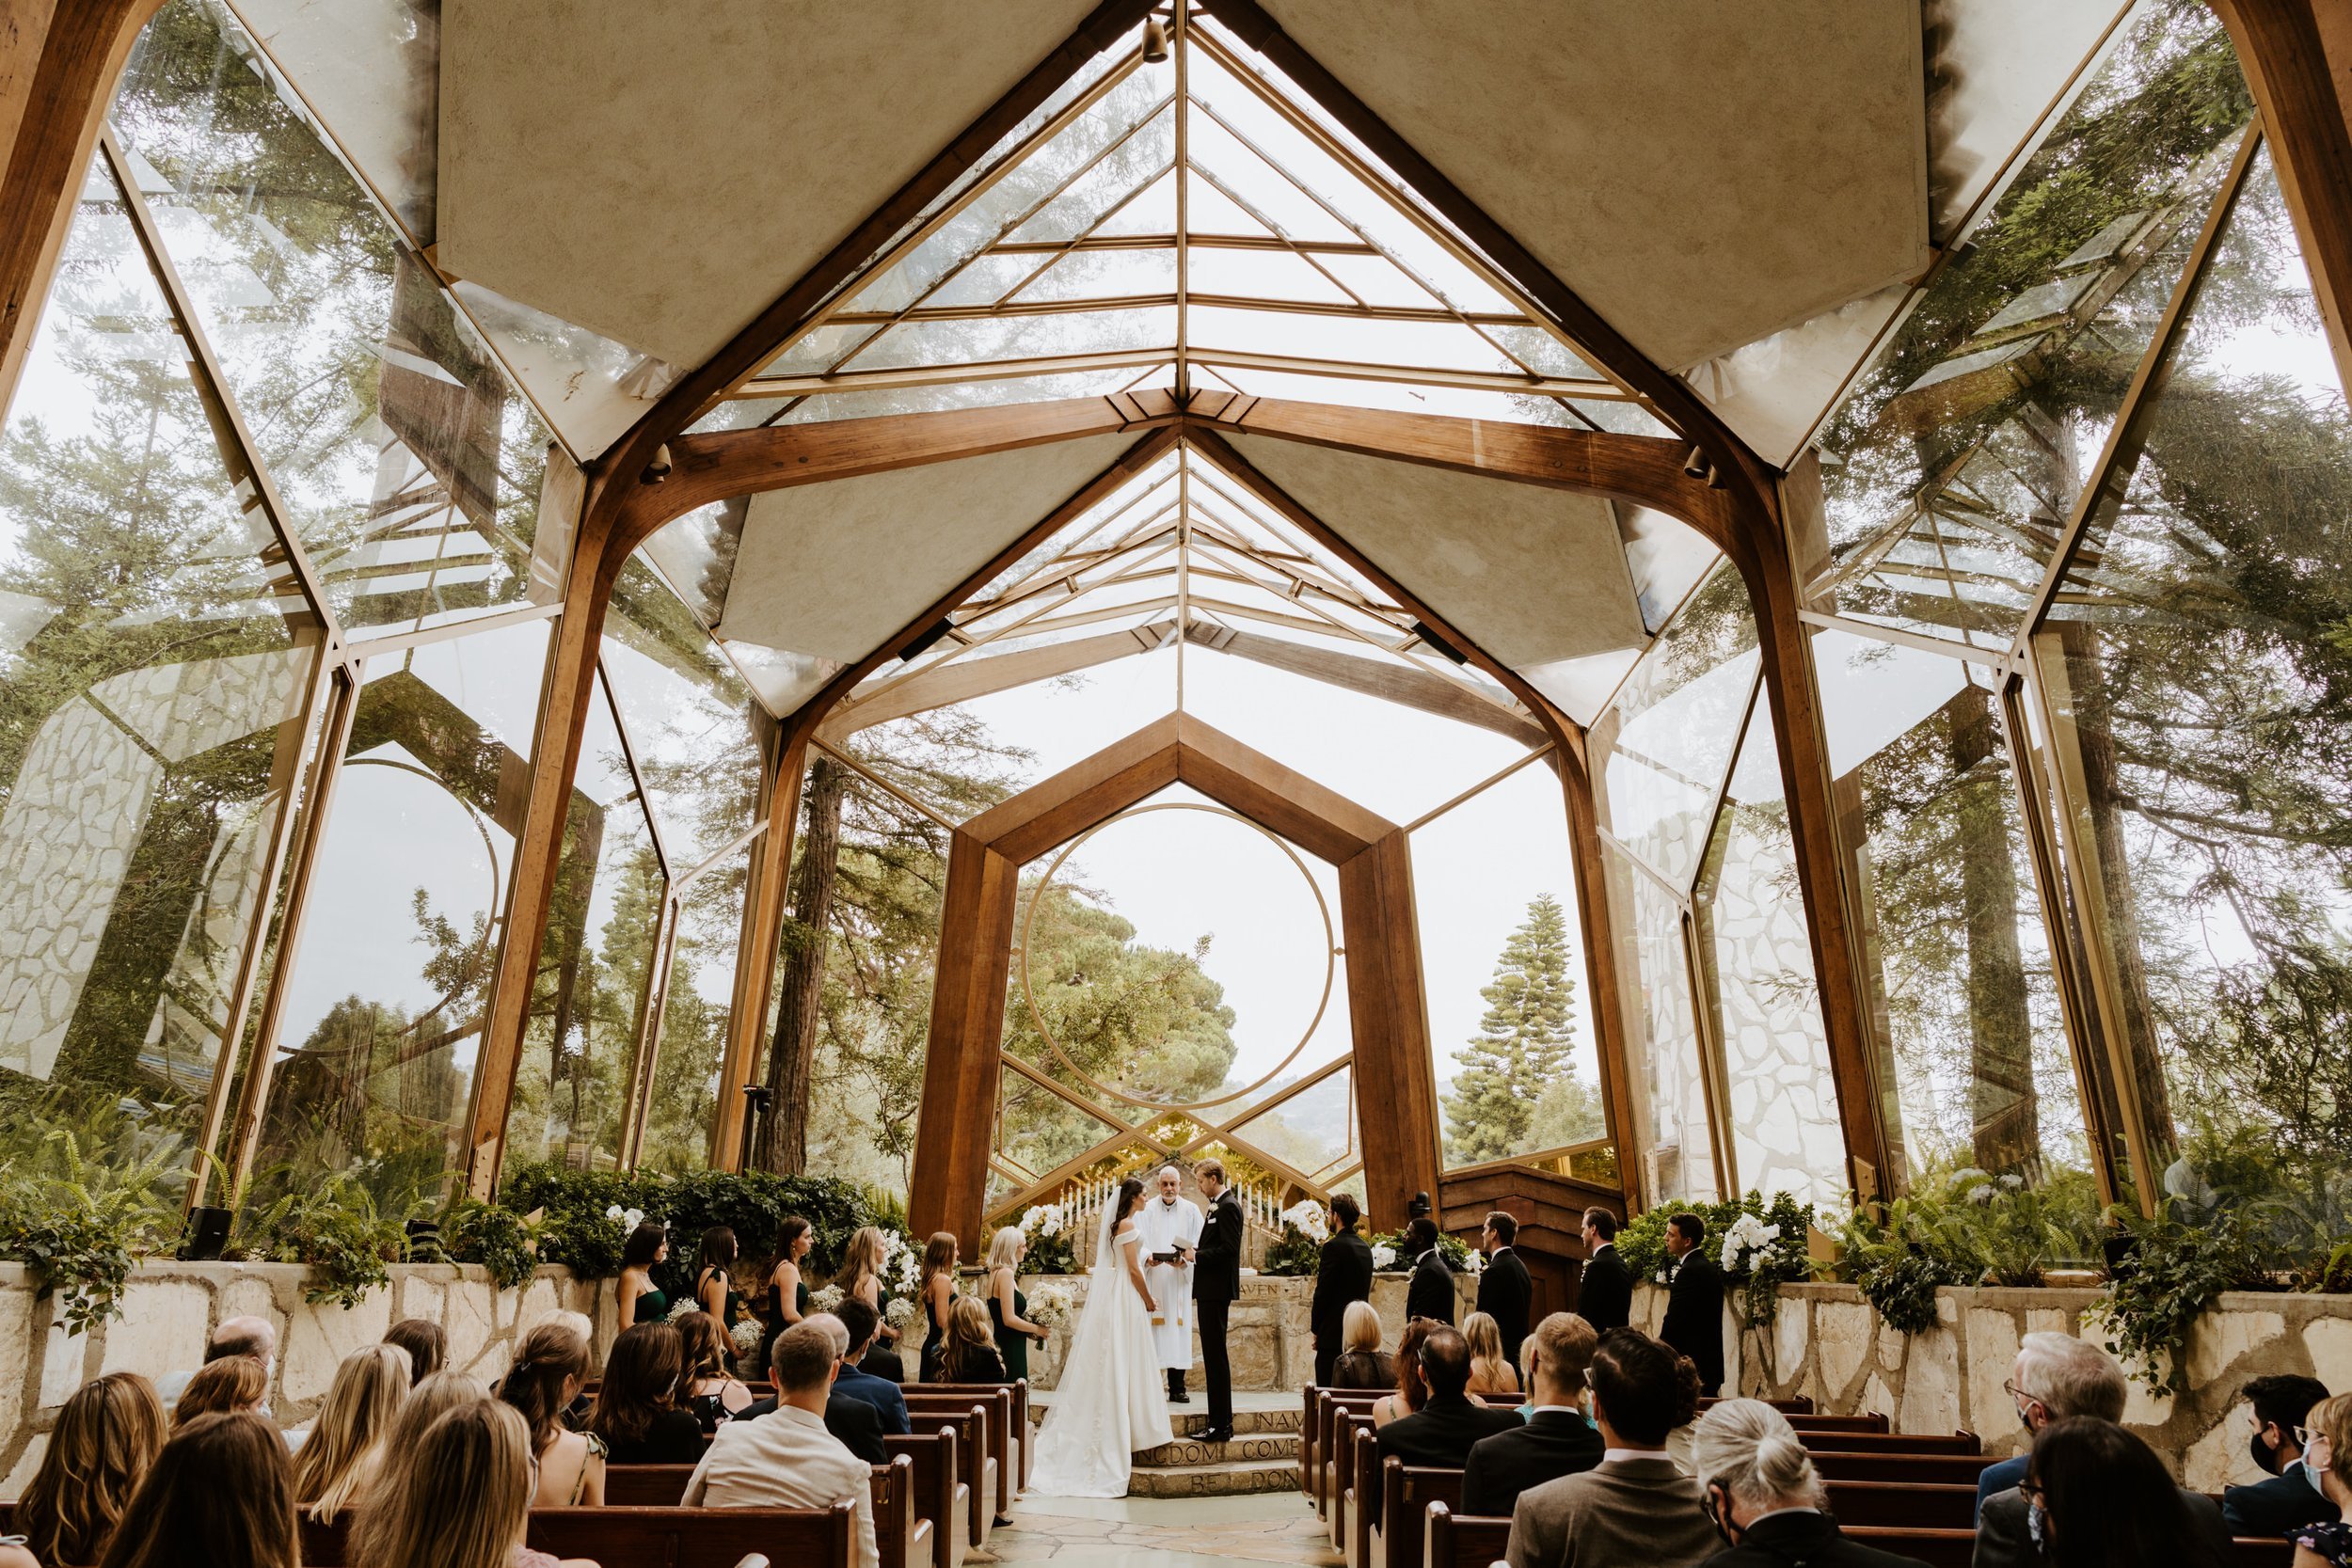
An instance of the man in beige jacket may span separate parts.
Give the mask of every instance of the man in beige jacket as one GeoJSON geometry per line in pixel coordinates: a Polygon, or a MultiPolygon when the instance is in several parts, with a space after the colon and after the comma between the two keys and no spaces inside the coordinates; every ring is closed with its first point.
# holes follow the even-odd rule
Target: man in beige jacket
{"type": "Polygon", "coordinates": [[[1527,1489],[1518,1498],[1506,1552],[1509,1568],[1612,1568],[1631,1563],[1646,1568],[1694,1568],[1725,1545],[1704,1513],[1699,1486],[1676,1466],[1664,1449],[1669,1433],[1696,1410],[1695,1375],[1672,1348],[1636,1330],[1619,1327],[1601,1337],[1590,1371],[1595,1418],[1607,1449],[1597,1467],[1527,1489]]]}

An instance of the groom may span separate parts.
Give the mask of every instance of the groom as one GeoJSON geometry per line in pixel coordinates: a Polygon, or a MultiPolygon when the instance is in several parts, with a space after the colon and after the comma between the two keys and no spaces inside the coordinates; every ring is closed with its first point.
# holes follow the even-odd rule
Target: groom
{"type": "Polygon", "coordinates": [[[1226,1171],[1219,1161],[1206,1158],[1196,1166],[1196,1181],[1209,1207],[1198,1245],[1193,1292],[1197,1305],[1204,1376],[1208,1388],[1209,1424],[1200,1440],[1206,1442],[1231,1442],[1234,1433],[1227,1330],[1230,1306],[1239,1293],[1244,1222],[1241,1208],[1226,1183],[1226,1171]]]}

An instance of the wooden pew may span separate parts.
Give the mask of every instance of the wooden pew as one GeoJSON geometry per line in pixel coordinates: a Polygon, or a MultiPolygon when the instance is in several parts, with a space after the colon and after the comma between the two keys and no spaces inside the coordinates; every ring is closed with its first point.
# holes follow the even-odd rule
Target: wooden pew
{"type": "Polygon", "coordinates": [[[1344,1554],[1347,1549],[1350,1529],[1349,1515],[1356,1503],[1357,1442],[1359,1434],[1369,1442],[1375,1430],[1368,1407],[1353,1410],[1343,1406],[1337,1413],[1327,1439],[1330,1453],[1328,1486],[1332,1499],[1328,1520],[1331,1546],[1344,1554]]]}
{"type": "Polygon", "coordinates": [[[702,1564],[731,1564],[753,1553],[798,1568],[854,1568],[855,1515],[853,1504],[842,1500],[824,1510],[601,1507],[532,1510],[525,1537],[530,1546],[559,1558],[586,1558],[614,1568],[683,1568],[702,1564]]]}
{"type": "Polygon", "coordinates": [[[1818,1472],[1828,1481],[1880,1481],[1921,1484],[1965,1484],[1973,1488],[1983,1470],[1998,1461],[1987,1455],[1816,1452],[1810,1454],[1818,1472]]]}
{"type": "Polygon", "coordinates": [[[961,1568],[968,1548],[967,1502],[958,1482],[957,1434],[952,1429],[935,1433],[911,1435],[886,1435],[883,1442],[895,1460],[902,1456],[910,1461],[913,1511],[919,1525],[930,1526],[931,1568],[961,1568]]]}
{"type": "MultiPolygon", "coordinates": [[[[871,1466],[872,1505],[880,1568],[933,1568],[936,1543],[934,1517],[921,1515],[917,1507],[915,1463],[912,1454],[899,1453],[888,1465],[871,1466]]],[[[679,1507],[695,1467],[689,1465],[609,1465],[606,1472],[607,1506],[679,1507]]],[[[334,1560],[310,1553],[306,1545],[305,1563],[323,1564],[334,1560]]]]}
{"type": "Polygon", "coordinates": [[[912,1401],[915,1396],[946,1395],[986,1399],[1001,1392],[1009,1396],[1010,1403],[1004,1430],[994,1432],[995,1453],[1015,1461],[1008,1465],[1010,1488],[1016,1494],[1026,1487],[1033,1443],[1029,1442],[1032,1417],[1030,1386],[1025,1378],[1000,1385],[907,1385],[901,1390],[912,1401]]]}
{"type": "Polygon", "coordinates": [[[1908,1454],[1979,1455],[1982,1452],[1981,1439],[1974,1433],[1963,1431],[1947,1433],[1907,1433],[1855,1432],[1813,1433],[1801,1430],[1797,1433],[1805,1449],[1817,1455],[1823,1452],[1908,1454]]]}
{"type": "Polygon", "coordinates": [[[1408,1466],[1392,1455],[1382,1464],[1383,1504],[1376,1559],[1387,1568],[1422,1568],[1425,1546],[1425,1522],[1431,1508],[1459,1509],[1465,1472],[1459,1469],[1408,1466]]]}
{"type": "Polygon", "coordinates": [[[1481,1568],[1504,1557],[1511,1525],[1509,1518],[1461,1515],[1444,1502],[1435,1502],[1427,1510],[1424,1529],[1425,1568],[1481,1568]]]}
{"type": "Polygon", "coordinates": [[[1019,1483],[1015,1474],[1017,1420],[1025,1420],[1025,1382],[1017,1400],[1014,1385],[975,1385],[950,1389],[941,1386],[917,1386],[904,1390],[911,1420],[915,1411],[961,1411],[978,1405],[988,1413],[988,1453],[996,1460],[994,1483],[989,1497],[992,1520],[1009,1523],[1010,1504],[1019,1483]]]}
{"type": "Polygon", "coordinates": [[[1948,1528],[1974,1529],[1977,1490],[1973,1482],[1964,1484],[1831,1480],[1826,1482],[1830,1512],[1845,1527],[1948,1528]]]}
{"type": "Polygon", "coordinates": [[[959,1481],[966,1490],[969,1542],[974,1548],[985,1547],[993,1525],[997,1480],[996,1463],[989,1444],[990,1412],[977,1401],[960,1409],[933,1409],[910,1405],[910,1422],[916,1434],[953,1431],[957,1436],[956,1458],[959,1481]]]}

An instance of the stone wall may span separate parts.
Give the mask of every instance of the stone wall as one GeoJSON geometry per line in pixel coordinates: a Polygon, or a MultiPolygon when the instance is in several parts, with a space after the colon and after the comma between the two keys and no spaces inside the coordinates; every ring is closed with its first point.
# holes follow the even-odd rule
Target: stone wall
{"type": "Polygon", "coordinates": [[[562,1269],[545,1268],[517,1290],[498,1291],[479,1266],[394,1265],[389,1287],[369,1293],[356,1308],[310,1305],[303,1297],[309,1271],[299,1265],[179,1262],[160,1259],[136,1265],[123,1298],[124,1315],[82,1335],[70,1336],[53,1319],[53,1299],[37,1298],[22,1264],[0,1264],[0,1497],[15,1498],[36,1468],[59,1406],[86,1379],[129,1370],[155,1377],[198,1366],[213,1327],[229,1317],[262,1316],[276,1323],[280,1338],[269,1404],[280,1425],[297,1425],[314,1416],[342,1358],[379,1338],[393,1321],[419,1316],[440,1323],[449,1338],[451,1367],[488,1379],[502,1374],[518,1333],[559,1308],[587,1311],[599,1320],[599,1340],[609,1343],[612,1289],[581,1285],[562,1269]]]}
{"type": "MultiPolygon", "coordinates": [[[[1761,1398],[1810,1397],[1825,1413],[1883,1413],[1901,1433],[1974,1431],[1993,1453],[2022,1451],[2026,1438],[2004,1386],[2024,1334],[2047,1330],[2074,1335],[2105,1347],[2104,1334],[2081,1321],[2103,1293],[2091,1289],[1947,1289],[1938,1291],[1939,1325],[1915,1338],[1886,1328],[1852,1285],[1800,1284],[1782,1288],[1777,1323],[1769,1330],[1740,1330],[1726,1309],[1726,1343],[1737,1343],[1738,1388],[1761,1398]]],[[[2352,1390],[2352,1296],[2229,1292],[2200,1323],[2189,1342],[2188,1393],[2162,1397],[2133,1382],[2124,1422],[2173,1465],[2185,1484],[2202,1491],[2263,1478],[2250,1460],[2239,1390],[2253,1377],[2285,1371],[2313,1376],[2337,1392],[2352,1390]]],[[[1636,1323],[1654,1330],[1663,1312],[1665,1291],[1645,1284],[1637,1290],[1636,1323]]]]}
{"type": "MultiPolygon", "coordinates": [[[[1313,1349],[1309,1319],[1313,1285],[1312,1278],[1245,1275],[1240,1297],[1230,1311],[1228,1343],[1235,1389],[1297,1391],[1312,1379],[1313,1349]]],[[[1048,1284],[1068,1289],[1074,1305],[1071,1322],[1057,1330],[1047,1345],[1030,1354],[1031,1384],[1041,1388],[1054,1388],[1090,1280],[1085,1275],[1025,1277],[1021,1286],[1032,1298],[1048,1284]]],[[[1407,1276],[1401,1273],[1375,1275],[1371,1301],[1383,1319],[1384,1343],[1392,1349],[1403,1332],[1407,1276]]],[[[1468,1275],[1456,1277],[1457,1322],[1470,1310],[1475,1295],[1476,1279],[1468,1275]]],[[[1196,1333],[1194,1366],[1200,1365],[1196,1333]]]]}

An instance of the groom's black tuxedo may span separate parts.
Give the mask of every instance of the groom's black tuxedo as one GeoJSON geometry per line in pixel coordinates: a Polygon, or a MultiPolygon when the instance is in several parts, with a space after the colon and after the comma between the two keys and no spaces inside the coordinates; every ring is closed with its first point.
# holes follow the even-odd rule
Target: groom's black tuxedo
{"type": "Polygon", "coordinates": [[[1204,1379],[1207,1385],[1210,1432],[1219,1437],[1231,1436],[1233,1422],[1230,1366],[1226,1340],[1229,1308],[1239,1293],[1244,1219],[1239,1203],[1229,1187],[1211,1202],[1197,1249],[1193,1291],[1197,1304],[1204,1379]]]}

